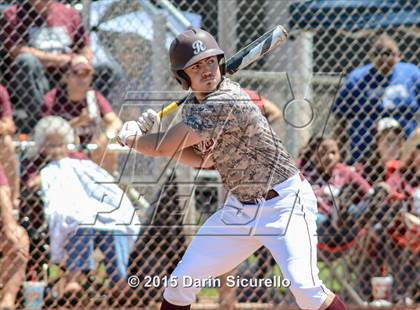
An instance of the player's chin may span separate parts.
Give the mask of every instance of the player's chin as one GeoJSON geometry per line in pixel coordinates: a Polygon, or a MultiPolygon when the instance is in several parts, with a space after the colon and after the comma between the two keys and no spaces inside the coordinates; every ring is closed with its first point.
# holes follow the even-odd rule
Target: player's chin
{"type": "Polygon", "coordinates": [[[202,92],[207,93],[209,93],[215,91],[217,88],[218,84],[215,78],[210,80],[206,80],[208,81],[203,82],[201,86],[202,92]]]}

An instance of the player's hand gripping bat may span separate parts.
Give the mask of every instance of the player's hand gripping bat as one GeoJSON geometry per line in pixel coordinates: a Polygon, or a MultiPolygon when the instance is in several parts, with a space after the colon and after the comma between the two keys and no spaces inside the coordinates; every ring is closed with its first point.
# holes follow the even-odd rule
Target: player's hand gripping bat
{"type": "MultiPolygon", "coordinates": [[[[285,28],[281,25],[277,25],[271,30],[267,32],[247,46],[243,48],[226,61],[226,75],[232,75],[241,69],[242,69],[261,58],[263,56],[281,44],[286,41],[288,34],[285,28]]],[[[173,111],[186,100],[187,96],[186,96],[179,100],[172,102],[158,113],[160,117],[166,116],[173,111]]]]}

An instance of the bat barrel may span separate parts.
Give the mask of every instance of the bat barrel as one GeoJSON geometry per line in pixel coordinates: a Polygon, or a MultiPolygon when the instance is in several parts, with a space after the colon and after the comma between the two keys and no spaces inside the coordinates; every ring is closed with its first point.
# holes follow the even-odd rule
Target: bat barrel
{"type": "Polygon", "coordinates": [[[282,43],[287,39],[288,34],[285,28],[280,25],[278,25],[271,30],[267,32],[258,39],[242,49],[232,57],[227,60],[227,67],[226,72],[229,76],[233,74],[259,59],[267,53],[282,43]]]}

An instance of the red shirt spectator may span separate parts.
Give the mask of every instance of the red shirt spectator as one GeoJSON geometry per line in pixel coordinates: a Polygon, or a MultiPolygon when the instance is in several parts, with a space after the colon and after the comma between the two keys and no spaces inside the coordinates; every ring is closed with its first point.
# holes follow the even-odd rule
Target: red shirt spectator
{"type": "MultiPolygon", "coordinates": [[[[334,207],[334,200],[341,214],[352,204],[356,204],[366,197],[370,187],[367,181],[351,167],[338,162],[332,172],[328,179],[323,176],[315,169],[306,169],[302,171],[304,175],[312,185],[318,201],[318,209],[320,213],[329,216],[337,212],[334,207]]],[[[332,254],[340,253],[352,247],[356,240],[357,233],[347,239],[345,236],[339,236],[341,232],[331,229],[331,231],[321,231],[320,234],[338,234],[333,238],[324,238],[320,237],[318,245],[319,249],[327,251],[332,254]]]]}
{"type": "MultiPolygon", "coordinates": [[[[81,19],[79,12],[75,9],[58,2],[51,2],[45,12],[45,17],[37,13],[28,1],[21,5],[14,5],[4,11],[3,17],[0,24],[1,31],[0,37],[7,51],[16,46],[30,46],[48,52],[71,53],[79,52],[89,45],[89,38],[81,19]]],[[[6,60],[10,62],[10,58],[6,60]]]]}
{"type": "Polygon", "coordinates": [[[394,241],[401,246],[410,248],[413,253],[420,253],[420,210],[419,206],[420,192],[420,128],[417,128],[405,143],[403,148],[401,161],[397,171],[386,181],[389,188],[389,194],[388,202],[391,207],[395,207],[397,215],[392,226],[388,231],[391,235],[394,241]]]}
{"type": "Polygon", "coordinates": [[[318,248],[326,251],[333,255],[338,254],[353,246],[357,236],[361,232],[356,228],[352,228],[358,212],[354,207],[366,197],[371,187],[367,181],[351,167],[345,165],[340,162],[339,149],[336,141],[331,139],[325,139],[321,137],[315,137],[310,140],[306,149],[300,155],[300,164],[301,170],[305,177],[311,184],[317,198],[319,214],[317,218],[319,238],[318,248]],[[344,221],[342,224],[333,224],[340,219],[344,221]],[[337,211],[338,213],[345,216],[338,216],[337,211]]]}
{"type": "MultiPolygon", "coordinates": [[[[51,115],[60,116],[69,121],[81,115],[83,109],[87,109],[87,103],[86,99],[76,102],[71,102],[68,98],[65,90],[59,88],[55,88],[46,94],[44,98],[44,103],[41,110],[43,116],[47,116],[51,115]]],[[[96,131],[94,119],[89,124],[80,128],[76,128],[76,133],[80,138],[82,143],[89,143],[93,137],[96,131]]],[[[96,101],[101,117],[108,113],[113,112],[110,104],[97,90],[95,93],[96,101]]]]}
{"type": "Polygon", "coordinates": [[[350,201],[347,201],[348,204],[357,203],[366,196],[371,187],[367,181],[358,173],[353,168],[338,162],[332,171],[328,179],[324,177],[315,169],[311,170],[307,169],[303,170],[304,175],[312,185],[313,188],[318,200],[318,207],[321,212],[328,213],[333,206],[333,196],[339,195],[343,189],[351,189],[352,193],[350,201]]]}
{"type": "Polygon", "coordinates": [[[257,106],[264,115],[264,111],[265,112],[263,100],[261,96],[256,92],[252,90],[245,88],[242,89],[248,94],[248,95],[251,99],[257,106]]]}
{"type": "Polygon", "coordinates": [[[250,98],[257,106],[260,110],[262,114],[266,117],[269,123],[271,124],[276,120],[282,117],[282,113],[280,109],[273,103],[256,92],[246,88],[242,89],[247,93],[250,98]]]}
{"type": "Polygon", "coordinates": [[[390,180],[389,179],[392,175],[398,171],[400,165],[400,161],[398,160],[389,160],[385,165],[385,172],[384,181],[390,180]]]}
{"type": "MultiPolygon", "coordinates": [[[[406,175],[402,174],[398,171],[387,180],[387,183],[390,189],[390,195],[389,199],[392,204],[396,203],[401,205],[401,209],[405,206],[407,210],[414,212],[413,217],[419,216],[413,208],[413,199],[415,195],[417,196],[420,191],[420,184],[419,180],[409,180],[406,175]]],[[[413,253],[420,253],[420,228],[417,224],[409,225],[406,224],[403,217],[408,213],[405,213],[395,219],[394,225],[388,231],[396,243],[403,247],[409,247],[413,253]]]]}
{"type": "Polygon", "coordinates": [[[11,104],[8,93],[6,89],[6,88],[1,85],[0,86],[0,119],[6,117],[12,117],[12,111],[11,104]]]}

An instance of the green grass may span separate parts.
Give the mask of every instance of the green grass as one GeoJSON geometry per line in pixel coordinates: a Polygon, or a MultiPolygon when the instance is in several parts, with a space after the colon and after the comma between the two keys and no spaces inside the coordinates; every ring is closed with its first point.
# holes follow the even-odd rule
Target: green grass
{"type": "Polygon", "coordinates": [[[219,297],[219,289],[215,288],[203,288],[200,292],[198,296],[199,299],[213,299],[217,300],[219,297]]]}

